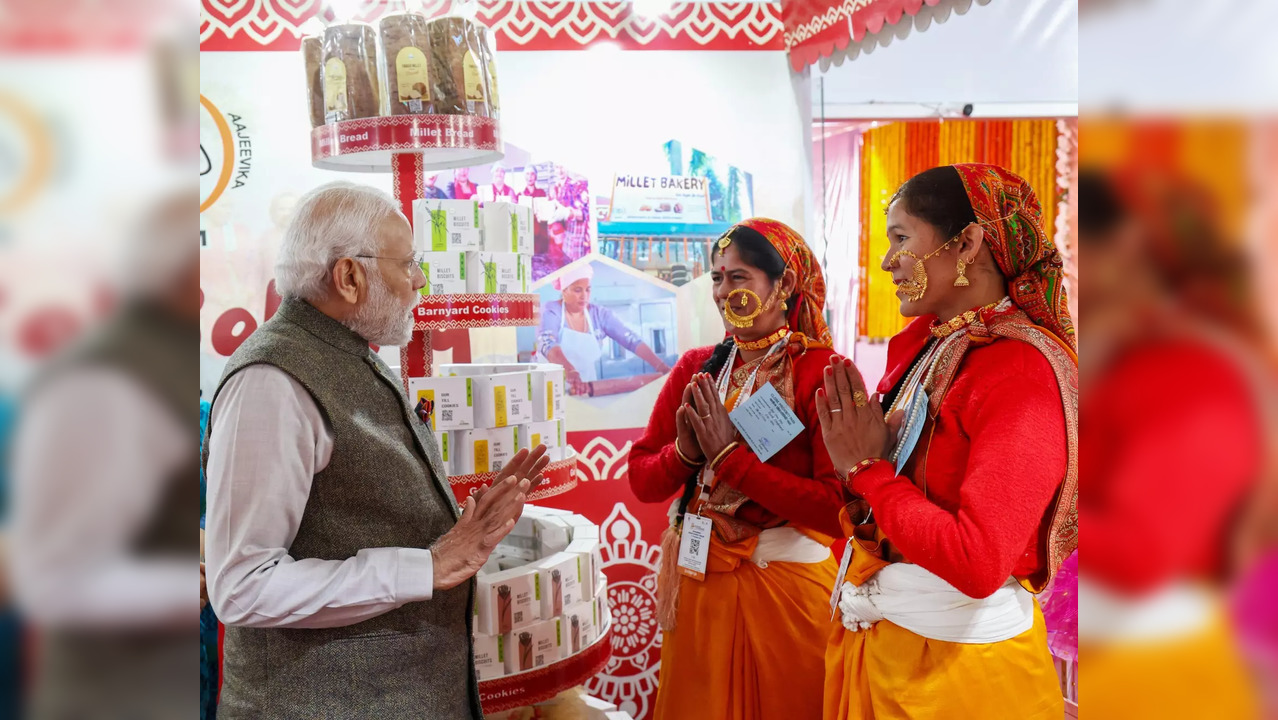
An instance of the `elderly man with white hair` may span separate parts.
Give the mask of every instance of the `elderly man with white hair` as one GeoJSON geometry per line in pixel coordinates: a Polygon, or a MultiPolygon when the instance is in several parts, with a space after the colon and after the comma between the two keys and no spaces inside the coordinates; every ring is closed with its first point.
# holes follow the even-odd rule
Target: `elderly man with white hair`
{"type": "Polygon", "coordinates": [[[517,453],[491,486],[457,507],[432,433],[414,411],[399,381],[369,345],[398,345],[408,340],[419,289],[425,284],[408,223],[389,196],[368,187],[334,182],[303,197],[284,238],[275,269],[282,306],[231,356],[213,401],[205,454],[208,482],[206,558],[210,599],[226,626],[220,718],[482,718],[470,637],[475,573],[514,523],[547,462],[544,448],[517,453]]]}

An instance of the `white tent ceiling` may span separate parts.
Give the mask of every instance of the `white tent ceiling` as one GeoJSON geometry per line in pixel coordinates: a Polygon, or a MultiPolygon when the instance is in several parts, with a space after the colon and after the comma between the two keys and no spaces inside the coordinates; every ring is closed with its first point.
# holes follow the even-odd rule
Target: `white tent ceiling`
{"type": "Polygon", "coordinates": [[[823,71],[812,70],[813,118],[822,118],[822,91],[826,118],[871,118],[961,116],[964,104],[972,104],[972,117],[1076,116],[1078,99],[1078,0],[944,0],[935,7],[925,6],[916,17],[903,16],[901,21],[820,62],[823,71]]]}

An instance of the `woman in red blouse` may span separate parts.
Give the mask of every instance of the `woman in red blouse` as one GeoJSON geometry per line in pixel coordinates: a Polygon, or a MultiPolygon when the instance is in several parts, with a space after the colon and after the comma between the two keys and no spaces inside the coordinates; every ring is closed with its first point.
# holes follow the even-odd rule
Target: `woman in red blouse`
{"type": "Polygon", "coordinates": [[[1059,255],[1040,225],[1041,209],[1031,187],[1020,177],[995,166],[970,164],[934,168],[912,178],[901,187],[888,206],[889,252],[881,267],[893,275],[903,315],[917,318],[889,343],[887,373],[871,399],[850,362],[834,357],[816,403],[830,455],[852,502],[842,515],[852,554],[851,573],[840,581],[838,627],[827,652],[826,719],[1061,718],[1064,709],[1041,613],[1031,594],[1041,591],[1077,542],[1077,362],[1059,255]]]}
{"type": "Polygon", "coordinates": [[[663,639],[656,717],[670,719],[700,717],[720,719],[771,718],[814,720],[820,717],[824,646],[835,567],[828,545],[840,531],[838,513],[845,501],[818,428],[814,398],[831,355],[829,332],[822,317],[824,285],[820,269],[803,240],[789,227],[771,220],[751,219],[734,226],[716,243],[712,273],[714,296],[730,335],[720,344],[686,352],[672,371],[658,399],[645,433],[629,453],[629,478],[636,497],[645,502],[667,502],[673,497],[671,528],[666,531],[658,590],[663,639]],[[770,385],[804,428],[765,462],[739,436],[727,413],[770,385]],[[690,544],[707,525],[705,566],[678,567],[681,537],[690,544]]]}

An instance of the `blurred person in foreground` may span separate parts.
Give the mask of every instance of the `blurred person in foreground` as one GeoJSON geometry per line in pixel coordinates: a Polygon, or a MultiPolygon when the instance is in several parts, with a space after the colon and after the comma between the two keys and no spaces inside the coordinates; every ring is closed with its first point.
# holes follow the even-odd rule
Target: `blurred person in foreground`
{"type": "Polygon", "coordinates": [[[1268,462],[1265,445],[1275,437],[1264,413],[1272,394],[1272,377],[1259,360],[1260,338],[1242,250],[1227,241],[1206,195],[1189,181],[1161,172],[1131,169],[1111,174],[1084,170],[1079,181],[1079,301],[1086,322],[1081,383],[1082,471],[1079,606],[1080,683],[1089,715],[1104,718],[1256,718],[1256,695],[1221,603],[1221,586],[1260,555],[1249,506],[1268,462]]]}
{"type": "Polygon", "coordinates": [[[388,720],[427,717],[482,718],[471,638],[474,575],[513,526],[547,462],[544,447],[518,452],[492,484],[457,507],[434,437],[409,402],[399,378],[369,345],[400,345],[408,340],[419,289],[425,284],[407,220],[385,193],[348,183],[332,183],[304,196],[286,233],[275,270],[282,306],[230,358],[213,400],[204,454],[208,486],[206,540],[208,591],[218,618],[227,626],[219,718],[367,717],[388,720]]]}
{"type": "Polygon", "coordinates": [[[198,496],[198,412],[192,400],[198,381],[199,262],[196,243],[190,238],[190,223],[199,202],[194,190],[169,197],[152,209],[133,241],[120,307],[94,331],[44,369],[27,390],[14,443],[12,573],[20,608],[35,628],[33,718],[168,718],[189,710],[198,691],[195,628],[200,608],[196,597],[198,496]]]}
{"type": "Polygon", "coordinates": [[[903,316],[916,318],[890,341],[886,373],[872,398],[849,360],[833,358],[816,402],[827,449],[851,502],[840,515],[854,556],[837,598],[842,627],[835,627],[826,656],[825,720],[1022,719],[1059,720],[1065,711],[1041,610],[1035,600],[1076,547],[1078,482],[1077,365],[1074,328],[1067,307],[1061,256],[1041,225],[1041,206],[1026,180],[992,164],[962,164],[929,169],[905,181],[887,207],[888,252],[881,269],[892,274],[903,316]]]}

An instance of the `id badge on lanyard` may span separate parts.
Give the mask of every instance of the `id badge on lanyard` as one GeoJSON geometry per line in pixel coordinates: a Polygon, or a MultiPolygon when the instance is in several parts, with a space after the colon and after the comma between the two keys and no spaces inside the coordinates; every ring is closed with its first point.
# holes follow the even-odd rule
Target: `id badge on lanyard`
{"type": "Polygon", "coordinates": [[[704,580],[707,564],[713,525],[710,519],[696,514],[684,513],[678,559],[678,569],[681,574],[699,581],[704,580]]]}

